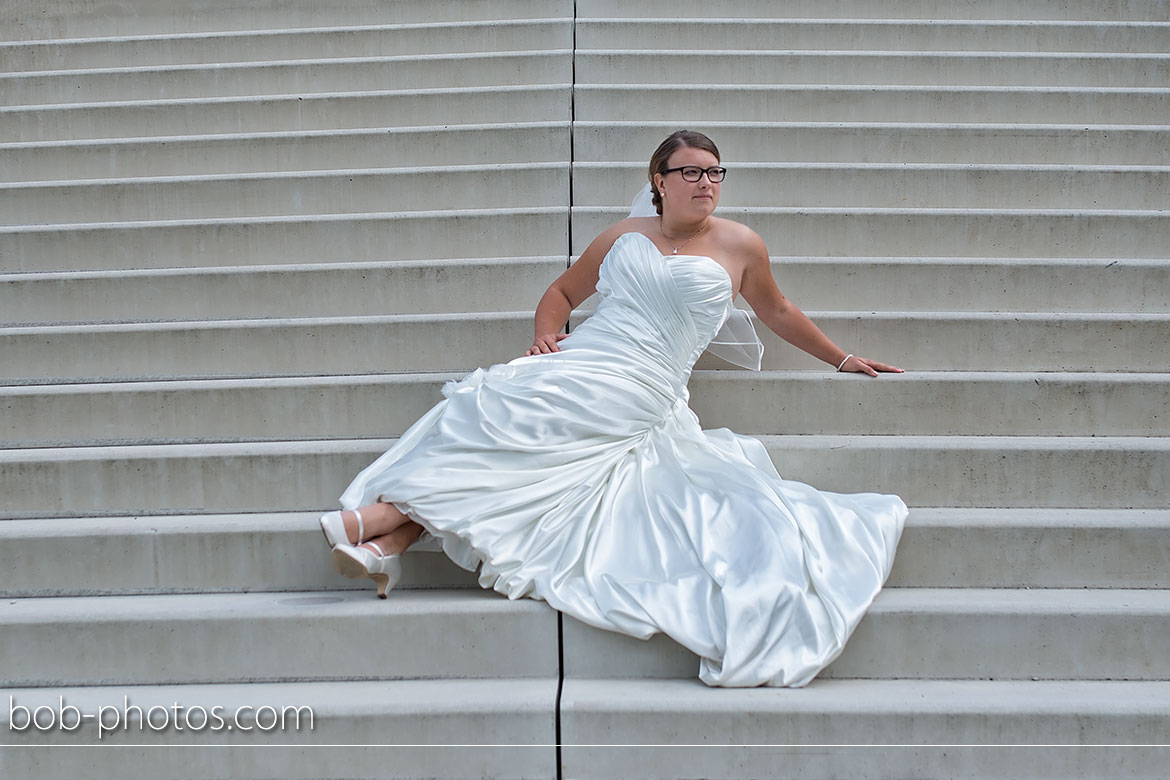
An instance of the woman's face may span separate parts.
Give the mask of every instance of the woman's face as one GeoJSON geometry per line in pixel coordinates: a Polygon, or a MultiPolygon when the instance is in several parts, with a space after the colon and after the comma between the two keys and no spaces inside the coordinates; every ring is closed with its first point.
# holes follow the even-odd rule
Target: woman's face
{"type": "MultiPolygon", "coordinates": [[[[678,170],[665,174],[655,174],[655,181],[662,198],[664,215],[669,211],[672,217],[690,220],[700,220],[710,215],[718,204],[721,184],[711,183],[706,173],[696,182],[685,181],[678,170]]],[[[704,169],[719,166],[720,161],[709,151],[688,147],[681,147],[670,156],[667,166],[668,170],[692,165],[704,169]]]]}

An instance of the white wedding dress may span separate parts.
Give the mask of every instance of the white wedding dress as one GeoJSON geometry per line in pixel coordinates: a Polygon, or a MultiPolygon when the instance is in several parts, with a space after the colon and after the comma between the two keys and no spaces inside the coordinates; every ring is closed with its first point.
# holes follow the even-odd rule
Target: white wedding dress
{"type": "Polygon", "coordinates": [[[454,562],[470,570],[480,567],[479,583],[514,598],[535,597],[586,623],[641,638],[663,632],[701,657],[699,677],[717,686],[804,686],[838,654],[889,574],[907,510],[897,495],[827,493],[780,477],[761,442],[723,429],[704,431],[688,405],[687,383],[693,364],[732,312],[732,284],[723,266],[704,256],[663,256],[650,239],[633,231],[618,238],[600,267],[598,310],[561,342],[557,353],[525,357],[477,371],[444,389],[445,398],[411,427],[392,448],[359,474],[340,499],[346,509],[386,499],[423,526],[454,562]]]}

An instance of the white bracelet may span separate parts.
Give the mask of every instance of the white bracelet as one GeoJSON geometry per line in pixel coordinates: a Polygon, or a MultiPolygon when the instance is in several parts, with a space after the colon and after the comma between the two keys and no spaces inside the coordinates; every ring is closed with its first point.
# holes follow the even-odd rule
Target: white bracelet
{"type": "Polygon", "coordinates": [[[849,359],[855,356],[852,354],[848,354],[841,362],[837,369],[839,373],[845,364],[849,359]]]}

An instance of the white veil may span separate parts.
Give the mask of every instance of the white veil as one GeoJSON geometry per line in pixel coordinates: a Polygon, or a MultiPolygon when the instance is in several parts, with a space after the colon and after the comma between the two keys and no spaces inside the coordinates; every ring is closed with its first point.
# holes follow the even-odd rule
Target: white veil
{"type": "MultiPolygon", "coordinates": [[[[706,348],[707,352],[735,365],[751,370],[760,371],[762,363],[763,346],[747,312],[733,306],[728,317],[706,348]]],[[[649,182],[635,196],[632,202],[629,217],[653,217],[658,215],[653,205],[649,182]]]]}

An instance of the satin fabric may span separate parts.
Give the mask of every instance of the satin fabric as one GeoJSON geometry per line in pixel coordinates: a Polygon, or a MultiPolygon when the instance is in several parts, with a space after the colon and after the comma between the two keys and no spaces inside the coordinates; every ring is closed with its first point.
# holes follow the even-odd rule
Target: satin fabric
{"type": "MultiPolygon", "coordinates": [[[[748,313],[733,306],[722,325],[709,341],[705,351],[741,368],[757,371],[761,369],[764,349],[748,313]]],[[[648,181],[633,199],[628,217],[655,217],[659,214],[654,206],[649,182],[648,181]]]]}
{"type": "Polygon", "coordinates": [[[644,639],[662,631],[700,657],[699,679],[716,686],[804,686],[838,654],[889,574],[907,510],[894,495],[828,493],[780,477],[761,442],[723,429],[704,431],[687,404],[690,368],[729,315],[733,300],[730,277],[716,261],[703,256],[665,256],[641,233],[628,233],[618,238],[600,267],[598,309],[550,354],[524,357],[474,373],[444,388],[445,398],[411,427],[391,449],[360,473],[340,498],[345,509],[387,499],[422,526],[456,564],[479,572],[479,584],[514,598],[538,598],[587,624],[644,639]]]}

